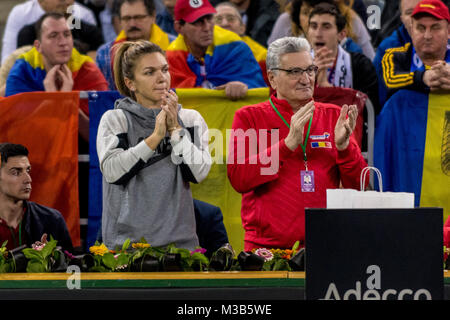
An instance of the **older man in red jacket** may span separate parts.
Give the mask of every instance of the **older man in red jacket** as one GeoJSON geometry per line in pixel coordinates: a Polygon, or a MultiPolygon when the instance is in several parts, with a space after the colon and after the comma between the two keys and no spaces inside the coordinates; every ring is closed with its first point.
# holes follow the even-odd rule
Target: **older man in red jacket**
{"type": "Polygon", "coordinates": [[[229,179],[234,189],[243,194],[241,213],[243,226],[245,230],[245,251],[260,247],[279,248],[290,248],[297,240],[303,246],[305,235],[305,208],[326,208],[326,189],[339,187],[341,181],[345,188],[359,188],[360,173],[367,165],[353,136],[358,110],[355,105],[339,107],[335,105],[316,102],[312,99],[317,69],[310,54],[310,46],[306,39],[287,37],[276,40],[269,46],[267,58],[268,77],[272,87],[276,91],[268,101],[255,105],[246,106],[237,111],[234,117],[230,142],[230,152],[227,166],[229,179]]]}

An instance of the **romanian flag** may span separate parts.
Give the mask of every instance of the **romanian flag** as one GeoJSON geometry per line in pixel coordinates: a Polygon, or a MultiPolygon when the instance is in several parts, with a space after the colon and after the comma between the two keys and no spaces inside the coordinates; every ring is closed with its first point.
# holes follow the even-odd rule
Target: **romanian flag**
{"type": "Polygon", "coordinates": [[[444,209],[444,220],[448,217],[450,213],[450,94],[428,94],[407,90],[400,90],[389,99],[384,106],[376,121],[376,126],[374,146],[374,165],[382,172],[383,190],[398,192],[413,192],[415,196],[415,205],[423,207],[440,207],[444,209]]]}
{"type": "Polygon", "coordinates": [[[248,36],[243,36],[242,39],[250,48],[255,57],[256,60],[260,66],[264,80],[268,87],[269,85],[270,87],[270,83],[268,79],[267,72],[266,62],[267,52],[267,48],[266,48],[248,36]]]}
{"type": "MultiPolygon", "coordinates": [[[[44,61],[42,56],[34,47],[29,51],[20,55],[11,69],[6,84],[6,96],[10,96],[18,93],[40,91],[45,91],[43,82],[47,74],[44,65],[44,61]]],[[[70,60],[67,64],[72,73],[72,77],[74,82],[73,91],[94,90],[100,91],[107,90],[107,83],[103,75],[94,62],[89,56],[80,54],[74,47],[70,60]]],[[[87,115],[89,111],[87,103],[79,106],[87,115]]]]}
{"type": "Polygon", "coordinates": [[[79,93],[75,92],[53,93],[34,92],[20,94],[0,100],[0,142],[6,142],[22,144],[28,148],[31,167],[32,186],[31,201],[56,209],[61,212],[66,222],[74,247],[80,246],[80,238],[78,186],[78,117],[79,93]]]}
{"type": "Polygon", "coordinates": [[[172,87],[179,88],[187,88],[202,87],[202,83],[207,80],[214,86],[222,85],[231,81],[240,81],[245,83],[250,88],[266,87],[261,71],[260,67],[248,45],[245,44],[237,34],[228,30],[215,26],[213,43],[209,46],[203,61],[199,62],[190,54],[182,35],[179,35],[168,47],[166,54],[169,63],[172,82],[172,87]]]}
{"type": "MultiPolygon", "coordinates": [[[[161,47],[161,49],[165,50],[168,48],[170,41],[168,36],[158,25],[154,24],[152,24],[150,37],[149,41],[156,44],[161,47]]],[[[127,40],[126,32],[123,29],[119,34],[115,40],[113,45],[127,40]]],[[[113,61],[113,55],[110,60],[113,61]]]]}

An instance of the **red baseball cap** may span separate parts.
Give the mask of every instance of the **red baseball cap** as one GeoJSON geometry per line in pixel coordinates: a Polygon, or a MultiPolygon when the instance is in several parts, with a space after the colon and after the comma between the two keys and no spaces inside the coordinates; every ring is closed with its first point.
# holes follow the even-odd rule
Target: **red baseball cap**
{"type": "Polygon", "coordinates": [[[440,20],[446,20],[450,23],[450,16],[448,7],[441,1],[439,0],[423,0],[418,3],[414,9],[412,14],[411,16],[413,17],[418,14],[421,13],[426,13],[431,15],[440,20]]]}
{"type": "Polygon", "coordinates": [[[208,0],[177,0],[175,5],[174,12],[175,20],[183,20],[189,23],[192,23],[200,18],[205,15],[212,14],[216,13],[216,11],[213,7],[208,0]]]}

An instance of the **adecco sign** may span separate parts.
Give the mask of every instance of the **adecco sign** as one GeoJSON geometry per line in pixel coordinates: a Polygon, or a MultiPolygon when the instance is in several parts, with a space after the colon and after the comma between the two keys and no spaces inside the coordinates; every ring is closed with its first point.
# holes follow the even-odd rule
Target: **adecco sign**
{"type": "Polygon", "coordinates": [[[408,209],[306,209],[306,299],[347,300],[437,300],[443,299],[443,210],[439,208],[418,208],[408,209]]]}

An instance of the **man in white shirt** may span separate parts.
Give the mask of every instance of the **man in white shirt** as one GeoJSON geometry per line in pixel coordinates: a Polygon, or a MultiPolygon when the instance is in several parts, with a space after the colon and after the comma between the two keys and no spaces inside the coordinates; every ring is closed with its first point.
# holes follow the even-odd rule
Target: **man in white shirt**
{"type": "MultiPolygon", "coordinates": [[[[19,32],[25,25],[36,22],[45,12],[58,12],[64,14],[73,14],[74,20],[78,19],[82,20],[93,25],[97,25],[95,17],[91,10],[82,5],[71,0],[67,0],[63,1],[59,0],[29,0],[25,2],[14,6],[8,16],[3,37],[1,60],[2,64],[8,56],[17,49],[17,37],[19,32]],[[69,7],[73,5],[70,9],[69,7]]],[[[76,27],[76,21],[73,21],[73,26],[76,27]]]]}

